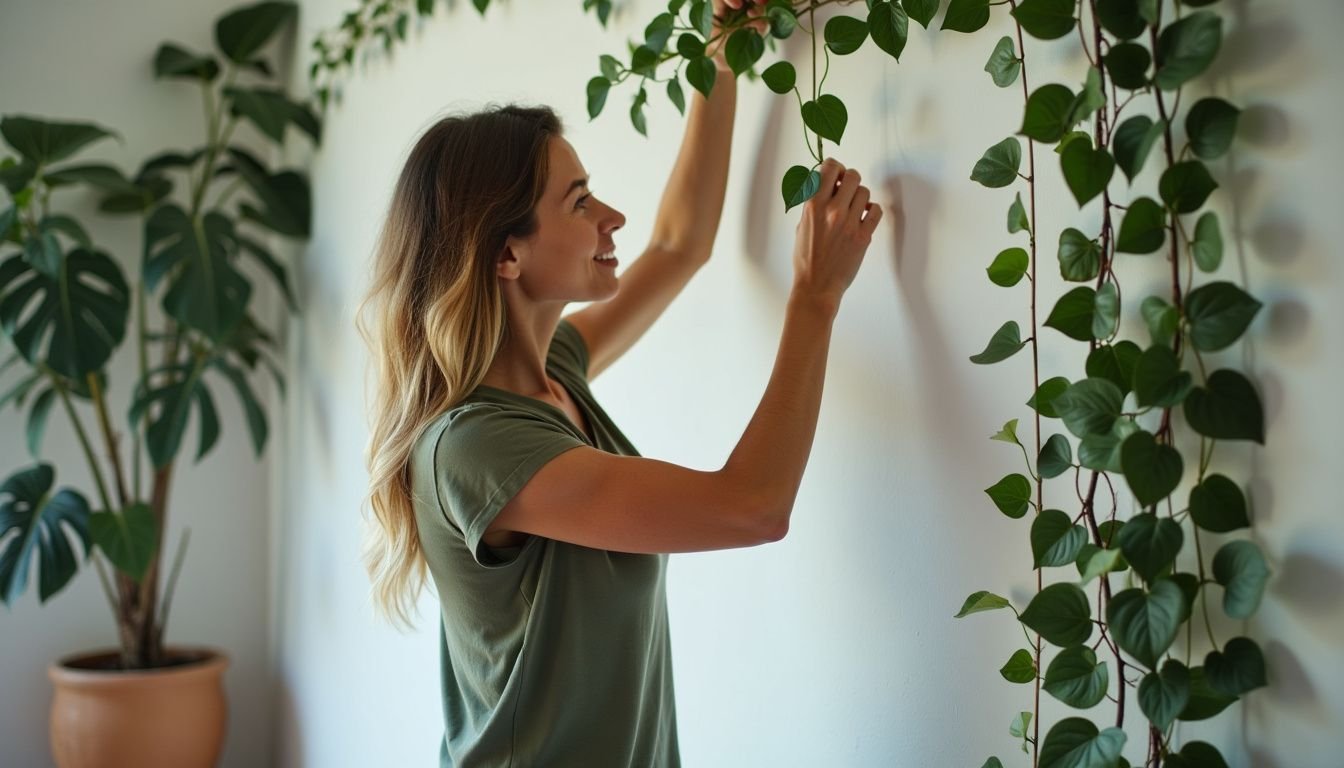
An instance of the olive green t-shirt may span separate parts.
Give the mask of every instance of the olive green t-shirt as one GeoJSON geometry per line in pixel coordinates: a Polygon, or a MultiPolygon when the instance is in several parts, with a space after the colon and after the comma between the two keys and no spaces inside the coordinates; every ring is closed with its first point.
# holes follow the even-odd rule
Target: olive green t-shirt
{"type": "Polygon", "coordinates": [[[585,436],[560,409],[542,401],[484,385],[429,425],[417,445],[411,471],[419,538],[441,603],[440,649],[445,733],[440,752],[441,767],[510,766],[658,767],[679,765],[665,587],[666,556],[605,551],[530,535],[519,547],[491,548],[480,540],[497,514],[545,462],[574,447],[586,445],[615,454],[640,455],[594,399],[587,383],[588,353],[582,338],[569,321],[561,320],[548,352],[547,374],[565,386],[594,434],[585,436]]]}

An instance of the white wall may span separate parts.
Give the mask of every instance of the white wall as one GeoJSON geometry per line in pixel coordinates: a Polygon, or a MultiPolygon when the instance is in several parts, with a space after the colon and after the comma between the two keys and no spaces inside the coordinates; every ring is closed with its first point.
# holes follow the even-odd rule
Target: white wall
{"type": "MultiPolygon", "coordinates": [[[[899,66],[871,47],[833,64],[830,83],[850,104],[851,126],[838,156],[883,190],[903,189],[910,224],[899,257],[893,230],[885,224],[839,319],[816,445],[787,540],[770,547],[672,558],[669,583],[681,741],[687,766],[979,766],[990,753],[1022,766],[1006,727],[1016,710],[1031,708],[1028,689],[1003,683],[996,670],[1023,640],[1005,613],[952,620],[967,593],[990,587],[1024,604],[1034,589],[1024,522],[1003,519],[979,491],[1016,466],[1012,451],[985,439],[1010,417],[1028,418],[1028,356],[985,370],[966,361],[1004,319],[1025,319],[1025,292],[997,289],[980,276],[1007,238],[1001,226],[1011,194],[979,188],[967,176],[983,150],[1016,130],[1021,91],[995,89],[981,69],[997,35],[930,34],[912,26],[911,42],[899,66]]],[[[304,318],[292,326],[293,406],[281,471],[276,611],[282,734],[277,758],[283,766],[427,765],[434,760],[440,733],[435,598],[424,595],[420,630],[405,637],[373,620],[359,557],[359,502],[365,494],[363,382],[366,354],[352,324],[375,238],[397,172],[412,142],[440,113],[503,100],[544,101],[560,110],[597,191],[629,216],[616,244],[628,259],[643,244],[680,136],[681,119],[658,97],[650,113],[651,139],[638,138],[624,118],[630,91],[615,91],[602,118],[587,122],[582,91],[600,52],[620,50],[658,5],[646,0],[604,32],[573,3],[498,3],[482,21],[464,2],[449,16],[442,7],[390,61],[374,57],[349,86],[314,165],[317,235],[303,261],[304,318]]],[[[1331,78],[1343,67],[1344,12],[1336,5],[1297,0],[1225,1],[1229,32],[1212,87],[1248,110],[1235,152],[1212,169],[1224,185],[1212,203],[1239,235],[1220,277],[1245,281],[1267,304],[1246,349],[1221,358],[1250,369],[1265,394],[1270,442],[1265,450],[1220,449],[1219,468],[1251,480],[1259,541],[1276,574],[1258,616],[1246,626],[1216,623],[1222,639],[1242,632],[1259,639],[1270,660],[1271,686],[1215,722],[1180,732],[1217,741],[1235,766],[1316,767],[1336,766],[1344,740],[1344,669],[1337,661],[1344,630],[1344,538],[1332,476],[1340,468],[1335,438],[1344,426],[1335,380],[1344,372],[1344,347],[1328,335],[1344,326],[1333,244],[1344,238],[1333,187],[1344,169],[1332,145],[1344,108],[1331,78]]],[[[713,260],[638,347],[593,387],[643,454],[702,468],[718,467],[739,437],[767,382],[780,329],[794,216],[780,213],[776,183],[784,167],[804,158],[792,103],[743,84],[725,222],[713,260]]],[[[1045,149],[1041,230],[1054,233],[1097,212],[1075,210],[1045,149]]],[[[312,0],[304,5],[303,40],[338,21],[348,2],[312,0]]],[[[1050,46],[1030,60],[1034,85],[1058,71],[1082,72],[1050,46]]],[[[1052,337],[1041,354],[1046,370],[1078,376],[1076,354],[1052,337]]],[[[1156,257],[1128,258],[1120,276],[1141,289],[1155,284],[1156,257]]],[[[1047,247],[1042,289],[1057,297],[1047,247]]],[[[1146,741],[1135,727],[1127,754],[1136,761],[1146,741]]],[[[1066,490],[1051,485],[1052,504],[1065,504],[1066,490]]],[[[1047,723],[1064,712],[1047,699],[1047,723]]]]}
{"type": "MultiPolygon", "coordinates": [[[[205,143],[201,89],[185,81],[154,81],[152,59],[159,42],[174,41],[198,51],[213,50],[213,19],[235,3],[158,0],[112,3],[89,0],[4,0],[0,14],[0,115],[27,114],[56,120],[91,121],[118,132],[124,141],[104,140],[75,157],[75,162],[108,162],[132,174],[148,156],[167,149],[188,150],[205,143]]],[[[191,454],[177,465],[170,494],[168,542],[173,555],[183,526],[191,529],[191,540],[166,631],[168,644],[206,644],[224,649],[232,659],[224,680],[231,711],[222,766],[265,766],[271,750],[273,728],[267,653],[269,502],[269,445],[261,461],[255,460],[242,411],[230,386],[212,384],[222,429],[220,442],[200,466],[191,465],[197,438],[194,417],[184,438],[191,454]]],[[[51,694],[46,665],[62,655],[117,645],[116,624],[91,566],[44,607],[36,601],[35,576],[26,595],[0,617],[0,764],[24,768],[51,765],[47,728],[51,694]]],[[[111,217],[96,212],[98,196],[82,188],[55,192],[53,202],[86,224],[96,243],[115,258],[133,286],[142,248],[141,222],[133,217],[111,217]]],[[[78,440],[62,408],[52,409],[41,458],[55,464],[57,485],[77,488],[94,504],[99,503],[78,440]]],[[[116,427],[125,430],[124,416],[138,370],[133,345],[128,342],[110,364],[108,398],[116,427]]],[[[0,471],[4,476],[33,462],[25,447],[26,415],[7,408],[0,416],[0,471]]],[[[253,386],[277,425],[281,420],[268,378],[256,378],[253,386]]],[[[268,285],[258,280],[261,317],[277,302],[268,285]]],[[[239,128],[235,140],[264,152],[251,128],[239,128]]],[[[91,407],[79,409],[86,431],[97,435],[91,407]]],[[[0,379],[0,390],[18,380],[20,365],[0,379]]],[[[149,308],[151,325],[161,316],[157,303],[149,308]]],[[[147,459],[142,489],[151,488],[147,459]]],[[[129,467],[129,437],[121,443],[129,467]]]]}

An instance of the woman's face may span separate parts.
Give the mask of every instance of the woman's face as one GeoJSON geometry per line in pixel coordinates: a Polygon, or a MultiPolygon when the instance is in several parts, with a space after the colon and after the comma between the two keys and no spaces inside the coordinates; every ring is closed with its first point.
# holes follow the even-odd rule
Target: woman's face
{"type": "Polygon", "coordinates": [[[508,238],[507,250],[499,265],[499,277],[516,280],[519,288],[533,301],[598,301],[610,298],[617,292],[616,259],[598,260],[598,255],[614,255],[613,232],[625,223],[624,215],[597,199],[588,188],[588,177],[573,147],[563,137],[553,136],[548,142],[549,165],[547,186],[536,206],[537,230],[527,238],[508,238]]]}

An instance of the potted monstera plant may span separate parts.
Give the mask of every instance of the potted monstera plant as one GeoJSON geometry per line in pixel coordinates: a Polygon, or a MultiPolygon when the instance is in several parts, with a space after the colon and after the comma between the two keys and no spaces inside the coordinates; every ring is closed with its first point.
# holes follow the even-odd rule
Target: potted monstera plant
{"type": "Polygon", "coordinates": [[[251,312],[256,293],[248,271],[282,290],[291,312],[297,311],[285,268],[267,247],[274,235],[302,239],[310,235],[311,197],[307,178],[297,170],[272,171],[251,152],[232,142],[236,126],[247,121],[278,145],[291,125],[318,143],[321,123],[310,108],[266,83],[275,75],[265,53],[298,13],[293,3],[266,2],[229,11],[214,24],[217,53],[201,54],[164,42],[153,57],[153,73],[192,100],[201,97],[183,82],[203,88],[207,119],[205,143],[196,149],[172,149],[146,159],[132,177],[108,164],[79,162],[78,152],[113,133],[95,124],[7,114],[0,123],[0,249],[0,407],[26,410],[26,441],[35,463],[0,475],[0,599],[7,604],[24,594],[34,571],[39,601],[50,599],[91,562],[115,617],[119,648],[62,658],[48,668],[55,687],[51,724],[52,747],[59,765],[213,766],[222,746],[226,714],[220,678],[228,660],[221,650],[167,646],[163,635],[187,539],[182,537],[169,575],[162,568],[171,476],[182,452],[185,427],[194,418],[199,436],[192,461],[201,462],[221,436],[215,403],[216,390],[230,391],[241,401],[253,447],[259,457],[267,440],[267,417],[249,382],[250,374],[266,366],[283,395],[284,379],[268,352],[278,345],[251,312]],[[58,204],[70,188],[94,191],[103,213],[141,217],[144,243],[136,258],[115,259],[99,247],[96,226],[86,226],[58,204]],[[58,402],[75,430],[94,488],[56,488],[58,467],[39,458],[49,412],[58,402]],[[126,403],[109,401],[108,363],[131,339],[139,371],[126,403]]]}

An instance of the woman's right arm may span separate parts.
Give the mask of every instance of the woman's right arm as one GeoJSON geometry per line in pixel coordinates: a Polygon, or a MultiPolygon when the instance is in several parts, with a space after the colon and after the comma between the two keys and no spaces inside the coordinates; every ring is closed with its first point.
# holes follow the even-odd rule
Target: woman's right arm
{"type": "Polygon", "coordinates": [[[821,190],[803,207],[794,254],[795,277],[774,369],[758,408],[722,469],[710,473],[652,459],[620,456],[585,447],[568,450],[545,464],[500,512],[486,532],[517,531],[612,551],[655,553],[698,551],[756,545],[784,537],[815,435],[833,323],[842,295],[852,282],[881,215],[881,207],[869,204],[869,191],[859,184],[858,174],[829,159],[821,167],[821,190]]]}

